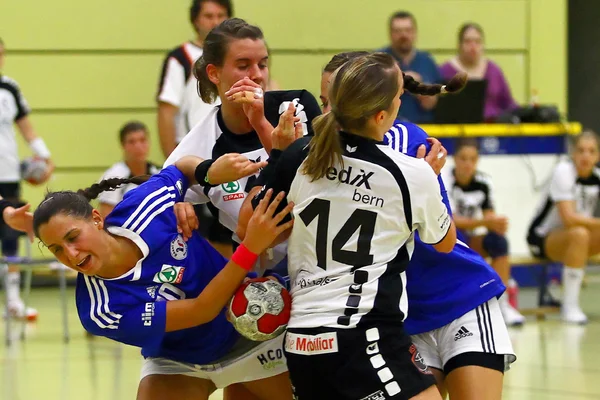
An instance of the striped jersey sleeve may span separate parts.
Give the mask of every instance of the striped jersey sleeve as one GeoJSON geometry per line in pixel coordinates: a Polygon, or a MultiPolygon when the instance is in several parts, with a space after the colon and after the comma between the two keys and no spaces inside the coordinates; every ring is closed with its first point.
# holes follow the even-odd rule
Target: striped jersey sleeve
{"type": "Polygon", "coordinates": [[[166,302],[140,302],[139,297],[133,292],[136,288],[130,288],[125,284],[79,274],[77,286],[76,299],[78,313],[83,326],[89,332],[97,336],[103,336],[130,345],[140,347],[157,346],[165,335],[166,321],[166,302]]]}
{"type": "Polygon", "coordinates": [[[160,245],[166,240],[170,240],[170,233],[176,232],[177,224],[173,209],[174,203],[183,201],[184,195],[188,188],[187,178],[174,166],[169,166],[151,177],[148,181],[126,193],[123,199],[115,208],[107,218],[107,225],[120,227],[138,234],[151,249],[153,245],[160,245]]]}
{"type": "MultiPolygon", "coordinates": [[[[427,140],[428,134],[420,127],[412,123],[397,121],[384,136],[384,143],[394,150],[412,157],[416,158],[418,150],[421,145],[425,146],[427,153],[432,148],[427,140]]],[[[451,217],[452,215],[452,207],[441,173],[438,179],[443,202],[446,206],[451,217]]]]}

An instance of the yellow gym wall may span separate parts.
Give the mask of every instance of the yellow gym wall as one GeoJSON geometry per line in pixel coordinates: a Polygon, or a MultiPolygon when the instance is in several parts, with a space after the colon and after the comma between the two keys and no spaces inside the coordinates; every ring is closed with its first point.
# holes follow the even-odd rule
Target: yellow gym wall
{"type": "MultiPolygon", "coordinates": [[[[7,55],[3,73],[16,79],[33,109],[32,120],[37,130],[46,140],[57,166],[56,174],[48,186],[51,190],[80,188],[93,183],[107,167],[121,158],[116,132],[125,121],[136,118],[148,124],[153,135],[152,160],[162,163],[156,132],[155,97],[163,57],[168,50],[193,36],[188,19],[189,1],[130,0],[122,1],[84,2],[73,0],[55,0],[51,2],[34,2],[6,0],[0,15],[0,36],[6,43],[7,55]]],[[[283,88],[307,88],[318,95],[320,69],[334,53],[354,49],[374,49],[387,45],[388,16],[395,11],[405,9],[414,13],[419,23],[419,48],[430,51],[439,63],[455,55],[457,29],[465,21],[475,21],[483,26],[486,36],[487,55],[502,66],[517,101],[527,102],[532,89],[538,89],[541,102],[558,104],[561,111],[565,112],[567,96],[566,23],[566,0],[305,0],[301,2],[274,0],[236,0],[235,15],[262,27],[272,52],[272,75],[283,88]]],[[[45,189],[24,184],[24,198],[37,205],[45,189]]],[[[20,149],[22,157],[31,153],[21,140],[20,149]]]]}

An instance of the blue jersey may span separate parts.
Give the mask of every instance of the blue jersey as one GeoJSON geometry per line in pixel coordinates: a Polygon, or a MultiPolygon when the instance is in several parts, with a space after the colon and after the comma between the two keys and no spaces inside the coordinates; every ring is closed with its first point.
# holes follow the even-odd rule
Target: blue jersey
{"type": "MultiPolygon", "coordinates": [[[[409,302],[408,316],[404,322],[406,333],[413,335],[430,331],[444,326],[492,298],[499,296],[504,292],[505,288],[499,276],[481,256],[459,239],[452,253],[439,253],[430,245],[423,243],[415,231],[415,244],[414,251],[407,270],[407,294],[409,302]]],[[[402,122],[398,122],[386,133],[384,141],[393,149],[416,158],[418,147],[424,143],[429,151],[430,146],[426,140],[429,135],[415,124],[402,122]]],[[[440,176],[439,180],[442,197],[449,211],[451,211],[446,191],[440,176]]]]}
{"type": "Polygon", "coordinates": [[[77,279],[76,300],[79,317],[85,329],[95,335],[104,336],[126,344],[141,347],[143,357],[162,357],[195,364],[208,364],[226,355],[239,337],[236,331],[226,319],[224,310],[213,320],[197,327],[165,333],[167,301],[197,297],[207,285],[226,265],[227,261],[195,231],[186,243],[177,232],[177,224],[172,205],[181,201],[188,187],[187,179],[175,166],[169,166],[140,186],[128,192],[106,219],[106,227],[111,234],[128,238],[138,246],[144,256],[133,269],[118,278],[107,279],[79,274],[77,279]]]}

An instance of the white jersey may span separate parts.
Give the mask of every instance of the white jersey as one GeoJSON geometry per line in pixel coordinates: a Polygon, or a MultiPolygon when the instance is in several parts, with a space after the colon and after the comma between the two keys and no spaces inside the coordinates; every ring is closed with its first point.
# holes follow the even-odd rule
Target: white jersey
{"type": "Polygon", "coordinates": [[[600,191],[600,169],[594,168],[591,176],[587,178],[578,178],[575,166],[571,160],[565,160],[556,165],[553,172],[552,177],[537,208],[535,216],[529,230],[529,235],[534,234],[539,237],[544,237],[555,228],[564,226],[558,211],[557,203],[561,201],[574,201],[576,206],[576,212],[588,217],[592,217],[598,202],[600,191]]]}
{"type": "Polygon", "coordinates": [[[179,143],[190,130],[194,126],[208,115],[215,105],[221,104],[218,98],[215,103],[209,104],[203,102],[198,93],[197,88],[197,80],[193,73],[193,67],[196,60],[202,56],[203,49],[190,42],[187,42],[173,50],[169,53],[164,61],[157,99],[160,102],[164,102],[180,108],[176,118],[176,143],[179,143]]]}
{"type": "MultiPolygon", "coordinates": [[[[443,181],[448,193],[448,197],[454,214],[460,216],[473,219],[483,219],[483,211],[490,210],[494,211],[494,205],[491,180],[488,175],[484,174],[483,172],[477,171],[472,179],[468,184],[463,186],[457,183],[454,173],[454,169],[446,169],[442,171],[443,181]]],[[[475,234],[484,233],[486,230],[483,226],[470,232],[475,234]]]]}
{"type": "Polygon", "coordinates": [[[407,314],[406,279],[405,271],[414,248],[413,231],[418,230],[421,240],[434,245],[444,239],[452,222],[442,199],[436,175],[426,162],[399,153],[383,144],[351,134],[340,133],[344,149],[343,164],[330,167],[325,177],[313,182],[301,172],[308,152],[308,138],[298,140],[281,155],[261,192],[254,200],[255,205],[269,187],[277,193],[283,190],[288,193],[287,201],[293,201],[295,221],[288,245],[288,264],[291,286],[292,306],[289,328],[312,328],[317,327],[348,328],[382,322],[400,323],[407,314]]]}
{"type": "MultiPolygon", "coordinates": [[[[99,194],[98,202],[114,206],[121,202],[125,194],[137,186],[133,184],[126,185],[123,185],[112,191],[105,191],[99,194]]],[[[125,162],[121,161],[111,166],[103,175],[100,180],[100,181],[111,178],[131,178],[133,176],[129,168],[125,162]]],[[[146,170],[145,174],[150,175],[154,175],[160,172],[160,167],[148,162],[146,166],[146,170]]]]}
{"type": "Polygon", "coordinates": [[[8,77],[0,75],[0,182],[18,182],[20,179],[20,164],[14,127],[14,123],[30,113],[30,109],[27,102],[21,93],[19,86],[15,81],[8,77]]]}
{"type": "MultiPolygon", "coordinates": [[[[267,160],[269,156],[255,131],[244,134],[236,134],[229,131],[225,125],[221,116],[220,107],[216,107],[208,114],[206,118],[194,127],[171,154],[165,162],[164,167],[172,164],[184,156],[193,155],[206,159],[216,159],[222,155],[229,153],[239,153],[256,162],[267,160]]],[[[233,232],[236,231],[239,213],[241,207],[247,194],[253,186],[257,176],[249,176],[236,181],[214,187],[191,186],[186,195],[185,200],[194,203],[205,203],[210,201],[219,211],[218,215],[220,223],[233,232]]],[[[311,134],[312,130],[311,125],[314,118],[320,114],[320,109],[314,97],[307,90],[290,90],[288,91],[270,91],[265,93],[264,101],[265,117],[274,126],[278,125],[279,117],[287,108],[290,102],[294,102],[296,106],[296,114],[305,126],[305,134],[311,134]]],[[[281,245],[276,248],[276,253],[271,263],[276,263],[285,257],[285,245],[281,245]]],[[[238,238],[234,236],[234,240],[239,242],[238,238]]]]}

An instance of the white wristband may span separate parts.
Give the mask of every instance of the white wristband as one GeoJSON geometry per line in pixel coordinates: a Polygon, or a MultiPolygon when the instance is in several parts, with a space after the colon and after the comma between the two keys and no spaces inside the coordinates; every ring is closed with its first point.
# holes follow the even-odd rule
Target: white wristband
{"type": "Polygon", "coordinates": [[[51,154],[45,143],[42,138],[38,137],[29,143],[29,145],[32,151],[38,156],[44,159],[49,159],[51,154]]]}

